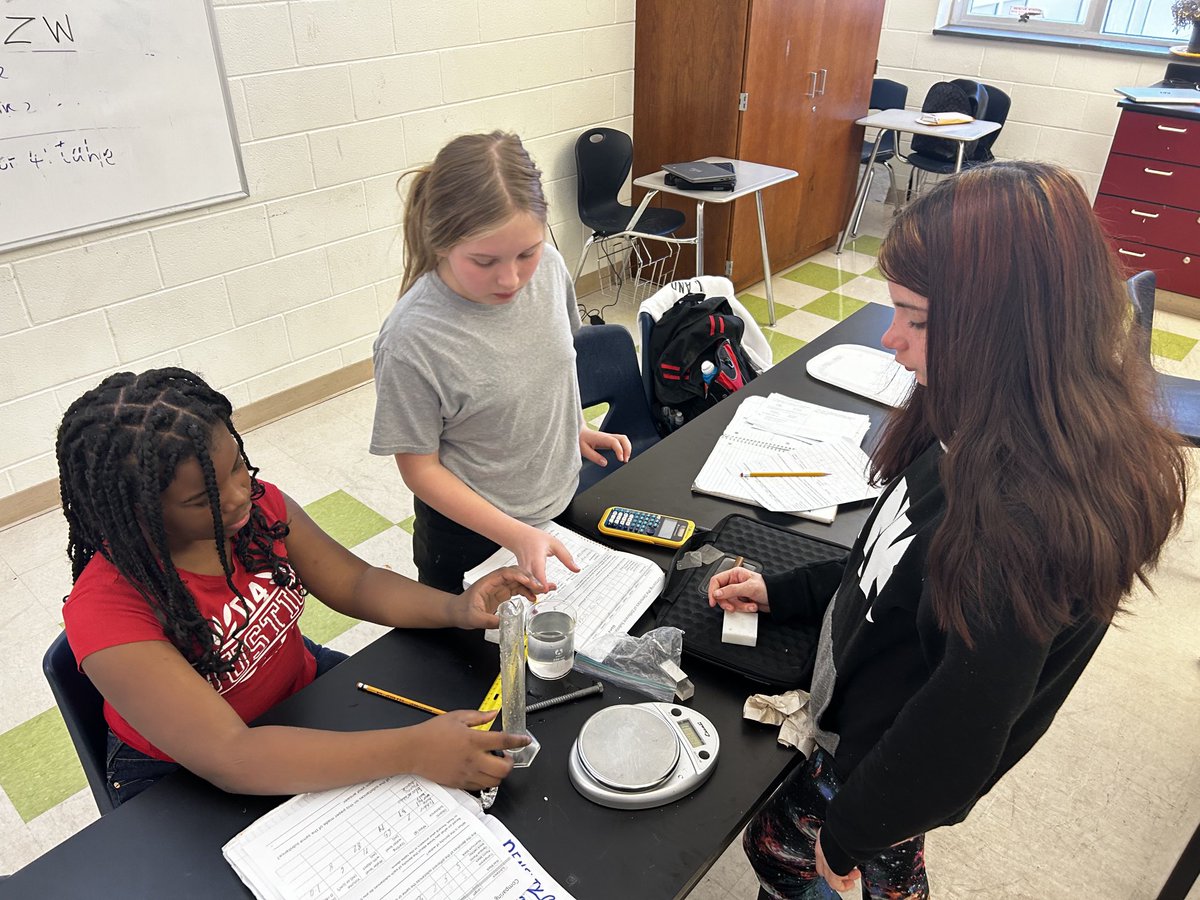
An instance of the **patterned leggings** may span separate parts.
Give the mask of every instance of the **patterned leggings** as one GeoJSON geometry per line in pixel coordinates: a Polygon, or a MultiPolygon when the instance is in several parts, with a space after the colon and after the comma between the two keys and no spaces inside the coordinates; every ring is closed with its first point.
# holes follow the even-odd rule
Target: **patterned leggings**
{"type": "MultiPolygon", "coordinates": [[[[840,788],[830,756],[818,747],[806,763],[793,772],[747,827],[743,841],[744,850],[760,882],[760,900],[838,900],[838,895],[815,870],[815,842],[817,833],[824,823],[826,806],[840,788]]],[[[860,866],[863,897],[872,900],[928,900],[929,891],[924,862],[924,836],[920,835],[895,846],[860,866]]]]}

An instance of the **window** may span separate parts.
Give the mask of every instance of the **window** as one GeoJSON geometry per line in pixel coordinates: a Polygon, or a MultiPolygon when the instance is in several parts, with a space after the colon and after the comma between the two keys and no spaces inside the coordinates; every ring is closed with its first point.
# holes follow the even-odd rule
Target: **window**
{"type": "Polygon", "coordinates": [[[1080,40],[1111,41],[1163,46],[1186,42],[1189,34],[1175,31],[1171,12],[1172,0],[954,0],[948,24],[1038,36],[1046,36],[1080,40]]]}

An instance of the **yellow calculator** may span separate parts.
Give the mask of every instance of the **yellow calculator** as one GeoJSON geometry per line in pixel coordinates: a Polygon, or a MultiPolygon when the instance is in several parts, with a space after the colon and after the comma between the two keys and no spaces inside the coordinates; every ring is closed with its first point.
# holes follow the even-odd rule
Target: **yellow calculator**
{"type": "Polygon", "coordinates": [[[695,523],[689,520],[622,507],[613,506],[607,509],[598,524],[599,532],[609,535],[677,549],[688,540],[695,530],[695,523]]]}

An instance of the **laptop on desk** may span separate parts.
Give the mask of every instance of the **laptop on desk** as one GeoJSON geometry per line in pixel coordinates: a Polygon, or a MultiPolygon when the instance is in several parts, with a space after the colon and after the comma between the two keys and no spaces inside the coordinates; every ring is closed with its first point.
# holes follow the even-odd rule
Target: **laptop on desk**
{"type": "Polygon", "coordinates": [[[1113,89],[1118,93],[1135,102],[1142,103],[1200,105],[1200,89],[1179,87],[1119,87],[1113,89]]]}
{"type": "Polygon", "coordinates": [[[716,164],[703,161],[693,161],[691,162],[662,164],[662,169],[687,182],[698,184],[725,182],[733,181],[735,177],[730,163],[727,168],[716,164]]]}

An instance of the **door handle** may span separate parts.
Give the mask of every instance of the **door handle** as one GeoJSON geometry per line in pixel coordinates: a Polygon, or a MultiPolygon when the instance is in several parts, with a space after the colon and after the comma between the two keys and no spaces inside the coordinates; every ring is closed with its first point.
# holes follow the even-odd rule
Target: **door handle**
{"type": "Polygon", "coordinates": [[[1143,171],[1147,174],[1169,177],[1173,176],[1173,171],[1165,171],[1148,168],[1144,168],[1143,171]]]}
{"type": "Polygon", "coordinates": [[[816,90],[816,94],[821,96],[825,95],[825,91],[827,79],[827,69],[823,68],[819,70],[820,74],[820,86],[816,90]]]}
{"type": "Polygon", "coordinates": [[[1161,214],[1156,214],[1140,211],[1135,209],[1131,209],[1130,212],[1133,215],[1151,219],[1155,219],[1159,218],[1161,214]]]}
{"type": "Polygon", "coordinates": [[[1140,253],[1126,250],[1122,248],[1118,248],[1118,253],[1124,255],[1130,256],[1138,258],[1143,258],[1147,255],[1144,252],[1140,253]]]}
{"type": "Polygon", "coordinates": [[[817,85],[818,75],[817,71],[810,71],[808,74],[810,78],[809,90],[806,92],[805,96],[811,99],[815,98],[817,85]]]}

